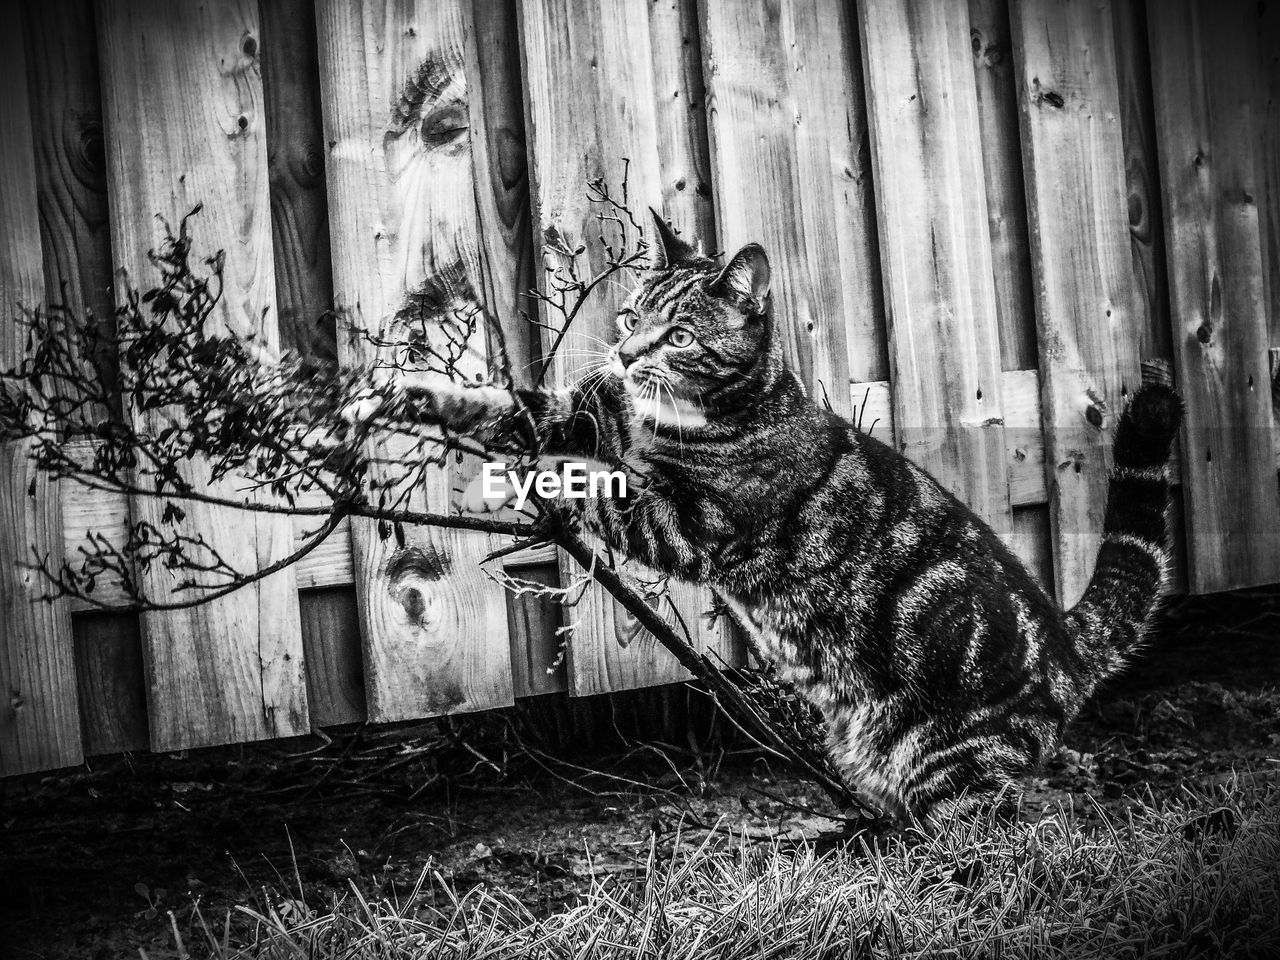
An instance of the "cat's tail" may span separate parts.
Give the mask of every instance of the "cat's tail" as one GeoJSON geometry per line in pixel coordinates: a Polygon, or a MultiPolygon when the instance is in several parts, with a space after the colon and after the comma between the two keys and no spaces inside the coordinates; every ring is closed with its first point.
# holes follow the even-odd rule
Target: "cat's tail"
{"type": "Polygon", "coordinates": [[[1167,460],[1183,414],[1182,402],[1174,389],[1152,382],[1139,388],[1121,415],[1113,444],[1114,467],[1110,476],[1102,542],[1093,575],[1080,602],[1066,614],[1066,622],[1092,686],[1119,667],[1139,643],[1157,604],[1169,561],[1169,546],[1165,515],[1169,491],[1167,460]]]}

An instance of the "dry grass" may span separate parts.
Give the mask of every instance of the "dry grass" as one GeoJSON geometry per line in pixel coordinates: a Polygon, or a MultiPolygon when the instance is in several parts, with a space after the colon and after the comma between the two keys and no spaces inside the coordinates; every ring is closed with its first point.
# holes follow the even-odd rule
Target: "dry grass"
{"type": "Polygon", "coordinates": [[[1074,958],[1280,956],[1280,788],[1265,774],[1132,807],[1124,815],[1064,811],[1027,825],[957,824],[937,838],[893,837],[819,853],[809,844],[753,843],[721,832],[664,860],[652,852],[633,884],[599,881],[572,909],[539,919],[508,895],[483,888],[452,894],[448,909],[428,906],[424,885],[445,883],[437,876],[423,876],[419,889],[399,902],[366,899],[354,883],[348,896],[323,906],[307,902],[302,892],[268,892],[205,931],[205,943],[180,945],[178,953],[229,960],[491,958],[734,958],[919,957],[924,956],[1074,958]]]}

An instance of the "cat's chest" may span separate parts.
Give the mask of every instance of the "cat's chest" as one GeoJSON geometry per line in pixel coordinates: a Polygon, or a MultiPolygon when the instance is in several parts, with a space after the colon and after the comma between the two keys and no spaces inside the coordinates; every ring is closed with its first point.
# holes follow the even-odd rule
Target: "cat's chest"
{"type": "Polygon", "coordinates": [[[870,677],[859,667],[858,658],[846,655],[857,640],[852,635],[832,634],[820,621],[832,621],[830,616],[818,616],[784,597],[768,598],[752,603],[718,590],[723,600],[743,626],[749,643],[764,662],[774,662],[782,678],[795,684],[800,691],[825,713],[849,703],[865,699],[872,688],[870,677]],[[842,650],[845,655],[835,656],[836,650],[842,650]]]}
{"type": "Polygon", "coordinates": [[[748,603],[727,593],[722,593],[721,597],[743,627],[749,641],[756,649],[758,655],[767,660],[777,662],[784,671],[791,672],[801,663],[796,639],[788,628],[787,619],[777,605],[768,602],[748,603]]]}

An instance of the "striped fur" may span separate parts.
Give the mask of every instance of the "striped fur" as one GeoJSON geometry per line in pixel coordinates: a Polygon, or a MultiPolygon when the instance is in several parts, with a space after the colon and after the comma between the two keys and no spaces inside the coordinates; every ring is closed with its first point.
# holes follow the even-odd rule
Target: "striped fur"
{"type": "MultiPolygon", "coordinates": [[[[1182,409],[1170,389],[1147,385],[1133,398],[1119,422],[1103,543],[1094,577],[1078,607],[1060,612],[991,529],[911,461],[810,400],[783,360],[768,297],[768,262],[759,246],[745,247],[724,269],[697,255],[660,224],[655,264],[622,309],[609,379],[586,390],[522,393],[523,420],[494,404],[487,408],[496,436],[536,442],[543,453],[623,464],[630,473],[628,499],[585,501],[585,520],[615,548],[672,576],[713,586],[742,620],[752,638],[820,709],[828,722],[830,753],[866,796],[905,822],[925,824],[992,804],[1055,747],[1063,728],[1095,686],[1135,647],[1153,610],[1165,565],[1165,464],[1182,409]]],[[[472,427],[477,416],[457,410],[452,418],[472,427]]]]}

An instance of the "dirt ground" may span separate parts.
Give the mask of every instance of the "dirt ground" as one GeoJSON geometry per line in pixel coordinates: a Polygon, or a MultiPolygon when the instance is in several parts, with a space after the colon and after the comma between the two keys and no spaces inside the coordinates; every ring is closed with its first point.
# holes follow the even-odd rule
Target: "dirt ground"
{"type": "MultiPolygon", "coordinates": [[[[326,745],[310,742],[204,751],[184,756],[137,756],[95,761],[75,771],[0,785],[0,958],[75,957],[175,957],[172,924],[185,935],[194,922],[193,903],[218,923],[233,906],[305,887],[311,900],[346,893],[353,879],[367,893],[407,892],[428,870],[428,889],[447,897],[433,871],[461,892],[478,883],[503,888],[540,913],[569,905],[591,880],[615,875],[625,883],[654,842],[664,846],[696,839],[718,823],[756,836],[810,836],[832,826],[819,794],[751,751],[720,748],[700,735],[690,744],[649,743],[591,758],[531,747],[519,733],[528,716],[494,714],[405,731],[363,731],[326,745]]],[[[1280,774],[1280,590],[1189,600],[1172,609],[1145,658],[1103,690],[1072,728],[1060,756],[1028,784],[1026,814],[1065,801],[1087,816],[1093,799],[1110,806],[1149,790],[1158,794],[1237,773],[1257,778],[1280,774]]]]}

